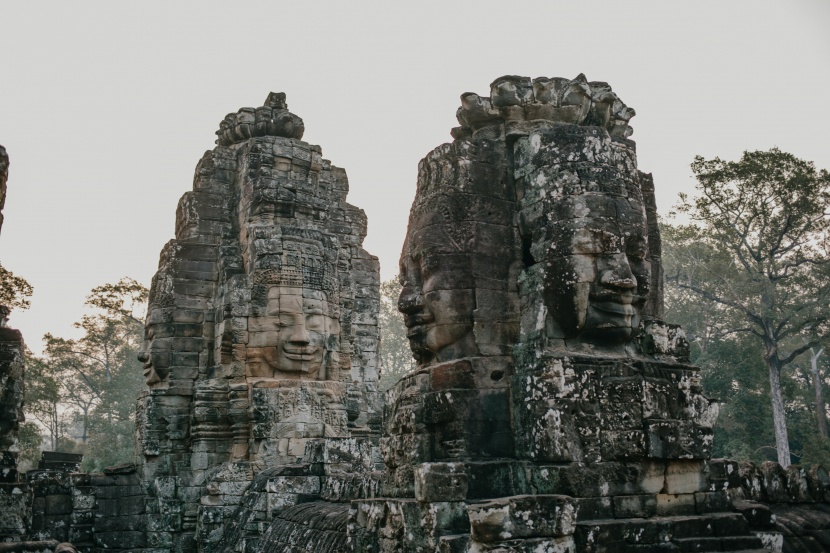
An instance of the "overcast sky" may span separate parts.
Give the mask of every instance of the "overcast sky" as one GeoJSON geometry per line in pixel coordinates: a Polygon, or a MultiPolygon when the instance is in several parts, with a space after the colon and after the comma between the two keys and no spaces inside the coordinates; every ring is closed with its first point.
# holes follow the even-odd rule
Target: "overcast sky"
{"type": "Polygon", "coordinates": [[[12,313],[11,326],[21,329],[30,348],[39,353],[44,332],[75,338],[72,323],[82,317],[84,299],[92,287],[129,275],[149,286],[162,246],[173,237],[176,202],[192,185],[193,169],[204,151],[212,148],[219,120],[243,106],[260,106],[270,91],[285,91],[290,109],[305,120],[305,141],[322,146],[324,157],[348,171],[351,203],[366,210],[370,225],[365,247],[380,258],[383,279],[394,276],[416,180],[417,161],[434,147],[449,140],[461,92],[489,93],[489,82],[504,74],[573,77],[582,72],[591,80],[606,81],[638,115],[632,120],[641,170],[654,173],[660,211],[666,214],[681,191],[694,192],[689,165],[694,155],[735,159],[744,151],[777,147],[830,169],[830,4],[827,0],[512,2],[391,1],[307,2],[3,2],[0,8],[0,140],[12,159],[0,246],[1,263],[35,287],[30,311],[12,313]]]}

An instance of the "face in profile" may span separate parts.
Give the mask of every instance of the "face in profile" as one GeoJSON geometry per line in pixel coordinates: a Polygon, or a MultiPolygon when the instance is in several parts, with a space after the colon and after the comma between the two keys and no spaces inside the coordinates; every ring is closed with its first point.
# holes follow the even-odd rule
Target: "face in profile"
{"type": "Polygon", "coordinates": [[[639,203],[606,197],[606,207],[616,210],[616,218],[589,218],[569,227],[567,221],[554,231],[547,263],[545,281],[545,299],[549,310],[564,337],[601,345],[619,345],[631,340],[636,334],[649,288],[651,269],[648,257],[645,214],[639,203]]]}
{"type": "Polygon", "coordinates": [[[400,263],[400,279],[402,286],[398,304],[399,311],[403,314],[411,349],[418,364],[424,364],[434,360],[440,362],[477,354],[478,350],[473,335],[473,312],[475,308],[475,292],[466,254],[444,253],[418,249],[418,236],[410,242],[411,249],[406,247],[400,263]]]}
{"type": "Polygon", "coordinates": [[[174,333],[173,325],[165,322],[162,308],[151,307],[148,312],[147,321],[145,328],[145,336],[137,358],[143,365],[143,373],[148,387],[162,382],[169,376],[171,346],[170,341],[174,333]]]}

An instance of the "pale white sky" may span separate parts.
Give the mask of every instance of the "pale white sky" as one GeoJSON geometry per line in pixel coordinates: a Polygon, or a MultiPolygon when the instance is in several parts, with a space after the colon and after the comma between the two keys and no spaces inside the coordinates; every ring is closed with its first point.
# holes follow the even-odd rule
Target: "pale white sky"
{"type": "Polygon", "coordinates": [[[261,105],[269,91],[286,91],[290,109],[305,120],[307,141],[322,146],[324,156],[347,171],[351,182],[350,202],[366,210],[370,222],[365,247],[380,258],[384,280],[394,276],[415,185],[417,161],[434,147],[448,140],[460,94],[469,90],[487,96],[490,82],[503,74],[573,77],[583,71],[590,80],[605,80],[638,115],[632,121],[641,170],[654,173],[660,211],[666,214],[680,192],[694,190],[689,165],[694,155],[735,159],[745,150],[780,148],[830,169],[830,108],[830,4],[827,0],[561,1],[452,1],[144,2],[3,2],[0,11],[0,138],[12,160],[0,248],[0,261],[35,287],[31,311],[12,313],[11,326],[21,329],[30,347],[39,353],[44,332],[76,337],[72,324],[82,316],[84,299],[92,287],[129,275],[149,285],[163,244],[172,238],[177,200],[191,186],[194,167],[204,151],[212,148],[220,119],[241,107],[261,105]]]}

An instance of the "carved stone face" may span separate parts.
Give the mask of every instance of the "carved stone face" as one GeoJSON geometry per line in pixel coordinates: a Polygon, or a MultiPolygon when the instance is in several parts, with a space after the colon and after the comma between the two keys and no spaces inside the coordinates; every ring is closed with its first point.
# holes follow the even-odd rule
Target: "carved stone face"
{"type": "Polygon", "coordinates": [[[641,203],[610,197],[594,198],[593,202],[603,204],[607,211],[617,212],[615,218],[586,217],[562,222],[553,231],[545,274],[545,301],[564,338],[576,338],[581,341],[605,345],[617,345],[628,341],[636,334],[649,288],[651,268],[648,256],[646,220],[641,203]]]}
{"type": "Polygon", "coordinates": [[[297,289],[274,288],[268,301],[267,316],[249,318],[249,375],[254,376],[276,377],[282,374],[303,378],[318,379],[327,379],[325,366],[335,345],[333,341],[339,333],[339,321],[328,312],[328,305],[321,292],[297,289]]]}
{"type": "MultiPolygon", "coordinates": [[[[411,241],[413,255],[403,254],[400,264],[400,276],[402,287],[398,305],[399,311],[404,314],[404,321],[408,330],[407,334],[414,357],[420,365],[433,360],[442,361],[478,354],[473,334],[473,313],[475,306],[475,293],[469,269],[469,262],[465,254],[442,253],[425,250],[419,252],[417,242],[420,238],[417,234],[411,241]]],[[[411,249],[405,248],[404,253],[411,249]]]]}
{"type": "Polygon", "coordinates": [[[143,373],[148,387],[162,382],[169,376],[171,348],[171,339],[174,333],[173,325],[165,322],[162,308],[151,306],[148,312],[144,341],[137,357],[139,361],[143,363],[143,373]]]}

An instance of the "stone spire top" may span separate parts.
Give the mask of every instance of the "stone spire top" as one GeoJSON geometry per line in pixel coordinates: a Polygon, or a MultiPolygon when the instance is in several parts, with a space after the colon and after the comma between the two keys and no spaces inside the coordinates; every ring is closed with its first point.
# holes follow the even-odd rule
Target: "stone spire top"
{"type": "Polygon", "coordinates": [[[635,114],[634,110],[621,101],[606,82],[589,82],[583,73],[573,79],[540,77],[533,78],[511,75],[500,77],[490,84],[490,97],[484,97],[470,91],[461,95],[461,105],[457,112],[457,118],[461,126],[453,129],[452,134],[454,138],[462,138],[482,128],[527,121],[545,121],[586,126],[599,126],[605,128],[612,137],[628,138],[633,132],[628,123],[635,114]]]}
{"type": "Polygon", "coordinates": [[[240,143],[254,137],[273,136],[288,138],[301,139],[304,132],[304,124],[302,119],[288,111],[285,92],[270,92],[262,106],[257,108],[243,107],[235,113],[229,114],[223,119],[218,130],[216,143],[221,146],[228,146],[232,144],[240,143]]]}

